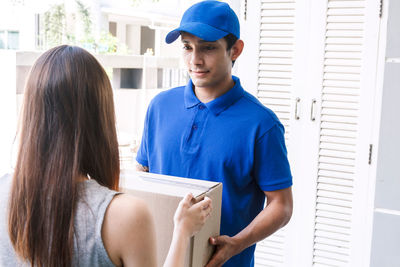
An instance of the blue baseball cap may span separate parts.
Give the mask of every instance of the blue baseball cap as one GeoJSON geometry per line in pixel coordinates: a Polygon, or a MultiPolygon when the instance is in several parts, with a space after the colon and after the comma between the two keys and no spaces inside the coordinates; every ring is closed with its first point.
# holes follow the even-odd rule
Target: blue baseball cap
{"type": "Polygon", "coordinates": [[[206,41],[216,41],[224,37],[229,34],[234,34],[239,40],[240,36],[240,27],[238,18],[234,12],[227,3],[216,1],[202,1],[193,5],[185,11],[181,20],[179,27],[168,33],[165,40],[167,44],[174,42],[182,32],[186,32],[196,36],[206,41]]]}

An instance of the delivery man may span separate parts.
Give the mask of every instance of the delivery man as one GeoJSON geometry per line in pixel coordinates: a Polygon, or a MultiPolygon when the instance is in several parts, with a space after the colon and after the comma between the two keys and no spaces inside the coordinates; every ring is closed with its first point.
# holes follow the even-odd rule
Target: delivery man
{"type": "Polygon", "coordinates": [[[240,38],[240,25],[235,12],[225,3],[218,1],[201,1],[185,11],[179,26],[166,36],[166,42],[171,43],[180,37],[183,59],[190,77],[187,85],[165,91],[156,96],[148,107],[142,140],[137,156],[138,170],[162,174],[222,182],[223,186],[221,221],[221,236],[210,237],[210,243],[216,246],[216,251],[206,267],[221,266],[245,267],[254,266],[255,244],[275,232],[290,221],[292,210],[292,178],[284,138],[284,128],[275,114],[242,88],[239,78],[231,75],[233,64],[243,51],[244,43],[240,38]],[[264,209],[265,197],[268,203],[264,209]]]}

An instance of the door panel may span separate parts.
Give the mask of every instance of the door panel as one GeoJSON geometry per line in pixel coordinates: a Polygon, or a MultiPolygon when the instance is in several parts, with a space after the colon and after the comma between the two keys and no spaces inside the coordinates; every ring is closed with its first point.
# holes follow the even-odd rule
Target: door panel
{"type": "Polygon", "coordinates": [[[255,29],[259,32],[257,62],[256,94],[260,101],[275,112],[286,128],[285,138],[293,175],[294,212],[290,223],[283,229],[259,243],[256,250],[256,266],[368,266],[361,255],[369,252],[368,242],[371,237],[368,231],[372,220],[367,209],[369,176],[368,150],[372,128],[371,116],[374,100],[377,59],[377,48],[379,28],[378,1],[370,0],[353,1],[349,0],[300,1],[290,0],[261,0],[261,1],[246,1],[249,9],[254,2],[259,9],[259,19],[244,31],[255,29]]]}

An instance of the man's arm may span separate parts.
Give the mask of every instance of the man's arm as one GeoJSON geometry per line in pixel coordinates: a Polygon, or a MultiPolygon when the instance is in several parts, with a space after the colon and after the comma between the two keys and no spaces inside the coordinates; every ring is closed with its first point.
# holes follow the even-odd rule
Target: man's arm
{"type": "Polygon", "coordinates": [[[226,236],[210,237],[210,243],[216,246],[216,251],[206,267],[216,267],[220,266],[232,257],[255,243],[264,239],[288,223],[292,214],[293,204],[291,187],[288,188],[274,191],[264,191],[267,198],[267,205],[254,219],[249,225],[236,235],[232,237],[226,236]]]}
{"type": "Polygon", "coordinates": [[[146,166],[144,166],[137,162],[136,165],[136,171],[147,172],[149,172],[149,168],[146,166]]]}

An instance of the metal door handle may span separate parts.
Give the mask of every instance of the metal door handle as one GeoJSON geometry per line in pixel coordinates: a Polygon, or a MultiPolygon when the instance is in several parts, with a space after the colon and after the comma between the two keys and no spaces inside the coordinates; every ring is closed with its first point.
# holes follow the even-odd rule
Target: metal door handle
{"type": "Polygon", "coordinates": [[[311,106],[311,118],[310,116],[311,121],[315,121],[316,117],[315,112],[315,108],[316,100],[314,99],[312,99],[311,106]]]}
{"type": "Polygon", "coordinates": [[[295,119],[298,120],[300,119],[299,112],[299,104],[301,100],[299,97],[297,97],[295,103],[295,119]]]}

